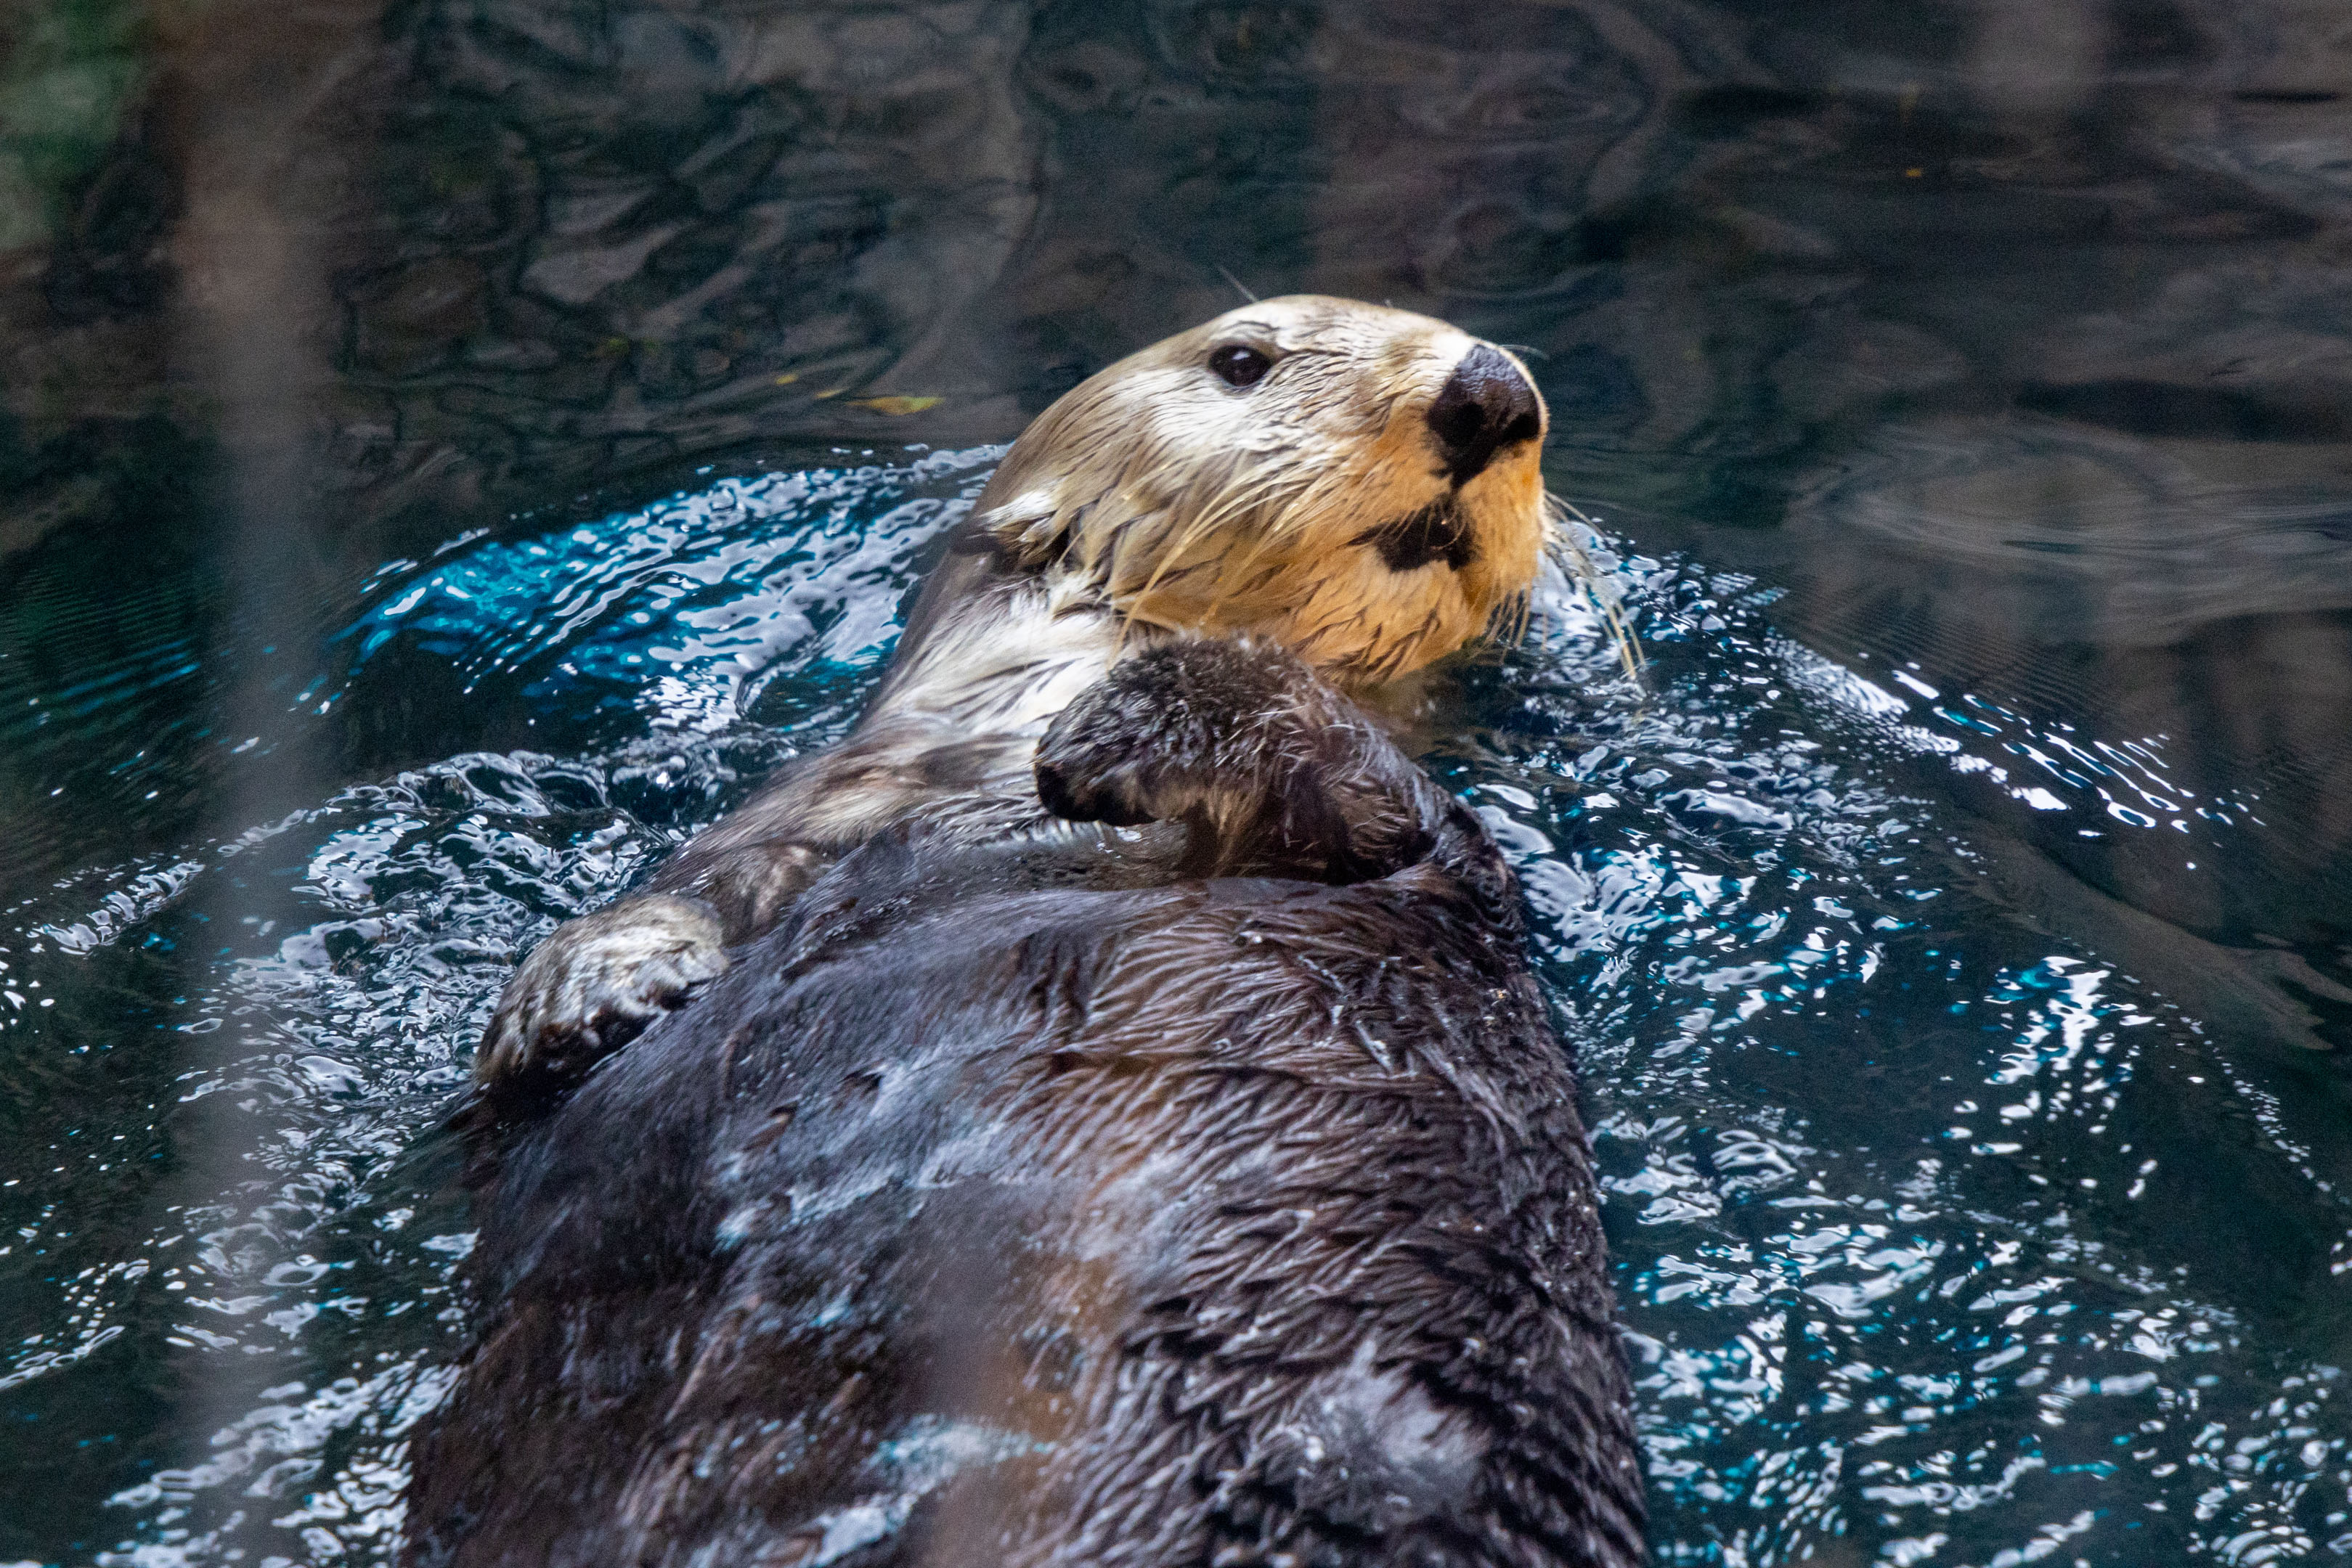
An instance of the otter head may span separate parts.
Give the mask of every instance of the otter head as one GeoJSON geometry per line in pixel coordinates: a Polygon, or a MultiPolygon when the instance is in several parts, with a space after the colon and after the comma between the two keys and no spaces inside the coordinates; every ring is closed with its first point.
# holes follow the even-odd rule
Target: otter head
{"type": "Polygon", "coordinates": [[[1536,572],[1546,525],[1538,457],[1547,413],[1522,365],[1503,350],[1429,317],[1339,298],[1297,295],[1250,304],[1121,361],[1065,394],[1022,434],[979,502],[979,521],[1022,568],[1087,585],[1127,621],[1139,625],[1277,640],[1344,686],[1391,679],[1455,650],[1522,604],[1536,572]]]}

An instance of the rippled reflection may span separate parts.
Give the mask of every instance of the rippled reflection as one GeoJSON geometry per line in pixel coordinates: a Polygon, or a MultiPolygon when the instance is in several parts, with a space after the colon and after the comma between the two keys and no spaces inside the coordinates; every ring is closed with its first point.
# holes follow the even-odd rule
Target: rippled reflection
{"type": "Polygon", "coordinates": [[[2232,802],[2196,802],[2166,778],[2158,747],[2037,730],[1997,706],[1937,691],[1916,674],[1844,669],[1768,631],[1740,580],[1636,558],[1617,567],[1656,664],[1648,702],[1605,685],[1598,652],[1576,637],[1496,684],[1495,757],[1462,766],[1517,854],[1548,931],[1549,977],[1575,1021],[1604,1168],[1668,1561],[2270,1561],[2345,1537],[2352,1429],[2335,1405],[2345,1346],[2313,1255],[2346,1258],[2342,1122],[2261,1052],[2217,1048],[2158,975],[2141,979],[2019,925],[1998,825],[1921,789],[1943,778],[1997,789],[2018,818],[2101,810],[2098,830],[2183,836],[2191,853],[2228,853],[2251,818],[2232,802]]]}
{"type": "Polygon", "coordinates": [[[516,951],[560,920],[599,904],[792,752],[838,737],[892,643],[919,547],[970,505],[997,448],[900,465],[754,477],[549,534],[464,544],[429,562],[387,565],[347,630],[351,673],[321,703],[384,701],[430,671],[468,691],[500,687],[541,718],[558,753],[468,754],[337,792],[281,820],[178,857],[90,873],[15,912],[0,949],[0,1059],[16,1149],[55,1147],[50,1168],[17,1165],[0,1191],[26,1221],[0,1253],[0,1299],[36,1331],[0,1360],[15,1498],[51,1500],[25,1519],[41,1540],[79,1539],[103,1562],[215,1561],[232,1552],[312,1560],[388,1547],[410,1423],[437,1396],[467,1320],[450,1281],[471,1239],[438,1126],[516,951]],[[191,1134],[236,1154],[230,1177],[187,1195],[191,1134]],[[100,1351],[114,1356],[104,1398],[66,1375],[100,1351]],[[187,1430],[189,1406],[220,1413],[218,1431],[187,1430]],[[743,724],[739,704],[788,727],[743,724]],[[77,1124],[95,1107],[110,1132],[77,1124]]]}
{"type": "Polygon", "coordinates": [[[783,756],[839,735],[887,651],[923,551],[1029,414],[1108,360],[1231,303],[1231,283],[1391,298],[1526,349],[1555,414],[1552,481],[1601,513],[1606,571],[1651,660],[1632,685],[1580,598],[1556,588],[1528,645],[1463,677],[1464,717],[1432,757],[1514,846],[1593,1102],[1669,1560],[1961,1564],[2265,1563],[2352,1551],[2342,1200],[2352,1022],[2352,36],[2326,5],[2066,0],[1539,3],[575,5],[570,0],[217,5],[182,17],[121,0],[57,0],[0,19],[0,1562],[316,1561],[383,1551],[410,1421],[463,1334],[451,1280],[468,1229],[436,1123],[516,947],[617,889],[783,756]]]}
{"type": "MultiPolygon", "coordinates": [[[[1635,553],[1603,533],[1592,548],[1650,662],[1629,682],[1591,598],[1554,580],[1526,645],[1463,676],[1468,724],[1432,763],[1479,804],[1522,868],[1542,967],[1583,1061],[1667,1561],[1938,1563],[2274,1561],[2352,1535],[2352,1421],[2339,1408],[2343,1333],[2313,1253],[2346,1262],[2345,1133],[2269,1055],[2216,1041],[2166,986],[2017,923],[1998,818],[2055,815],[2226,855],[2252,809],[2180,789],[2148,741],[2048,730],[1911,672],[1838,664],[1770,630],[1750,581],[1635,553]]],[[[84,878],[11,917],[4,1041],[20,1148],[53,1147],[47,1170],[20,1158],[4,1191],[23,1225],[0,1258],[10,1310],[40,1330],[1,1361],[14,1458],[51,1502],[35,1528],[105,1563],[331,1559],[386,1550],[412,1423],[443,1389],[467,1320],[452,1279],[471,1241],[438,1122],[517,947],[611,895],[786,754],[838,736],[889,648],[925,543],[970,504],[995,448],[901,463],[725,479],[635,513],[472,540],[380,571],[340,634],[347,674],[317,701],[365,704],[428,680],[521,704],[549,732],[548,749],[462,754],[331,797],[236,838],[84,878]],[[174,1136],[205,1103],[243,1157],[220,1188],[166,1202],[174,1136]],[[92,1096],[146,1104],[145,1120],[73,1125],[57,1109],[92,1096]],[[222,1415],[202,1433],[167,1416],[196,1388],[222,1415]]]]}

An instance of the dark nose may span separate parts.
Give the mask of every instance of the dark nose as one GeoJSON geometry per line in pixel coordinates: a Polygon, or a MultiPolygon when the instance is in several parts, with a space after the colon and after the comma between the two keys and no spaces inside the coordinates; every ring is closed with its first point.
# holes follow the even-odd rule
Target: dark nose
{"type": "Polygon", "coordinates": [[[1542,407],[1532,386],[1510,361],[1493,346],[1480,342],[1462,358],[1426,415],[1443,453],[1446,473],[1457,486],[1480,474],[1498,450],[1539,437],[1542,430],[1542,407]]]}

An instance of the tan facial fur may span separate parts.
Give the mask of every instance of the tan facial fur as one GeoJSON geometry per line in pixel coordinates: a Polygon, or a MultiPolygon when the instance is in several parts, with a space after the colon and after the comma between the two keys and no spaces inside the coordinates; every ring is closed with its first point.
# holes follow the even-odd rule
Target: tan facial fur
{"type": "Polygon", "coordinates": [[[980,517],[1024,565],[1088,584],[1124,619],[1145,626],[1265,636],[1288,646],[1342,685],[1360,687],[1389,680],[1444,656],[1517,612],[1535,576],[1546,527],[1538,455],[1544,413],[1535,402],[1536,434],[1498,449],[1480,471],[1457,484],[1428,417],[1449,379],[1480,341],[1444,323],[1409,312],[1328,297],[1293,296],[1250,304],[1137,353],[1094,376],[1051,406],[1018,441],[979,503],[980,517]],[[1383,557],[1382,538],[1426,538],[1435,527],[1449,548],[1434,559],[1398,570],[1383,557]],[[1272,361],[1254,385],[1235,386],[1212,370],[1212,356],[1240,346],[1272,361]]]}

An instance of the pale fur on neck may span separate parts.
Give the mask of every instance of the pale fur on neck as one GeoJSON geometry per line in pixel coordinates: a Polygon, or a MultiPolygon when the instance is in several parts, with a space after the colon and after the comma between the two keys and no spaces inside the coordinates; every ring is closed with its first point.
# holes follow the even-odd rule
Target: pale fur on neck
{"type": "MultiPolygon", "coordinates": [[[[1061,828],[1037,804],[1032,774],[1034,745],[1056,714],[1103,676],[1121,652],[1162,633],[1131,627],[1077,574],[1051,570],[999,578],[945,603],[903,643],[881,690],[847,739],[794,769],[769,799],[767,836],[778,820],[791,822],[790,836],[814,847],[843,851],[893,827],[911,824],[972,841],[1061,828]]],[[[710,830],[713,836],[727,835],[733,820],[710,830]]]]}
{"type": "Polygon", "coordinates": [[[860,724],[859,730],[897,722],[928,723],[961,737],[1041,735],[1054,716],[1107,671],[1122,645],[1123,621],[1093,585],[1071,572],[1053,571],[995,584],[984,594],[950,607],[917,643],[902,647],[888,683],[860,724]]]}

